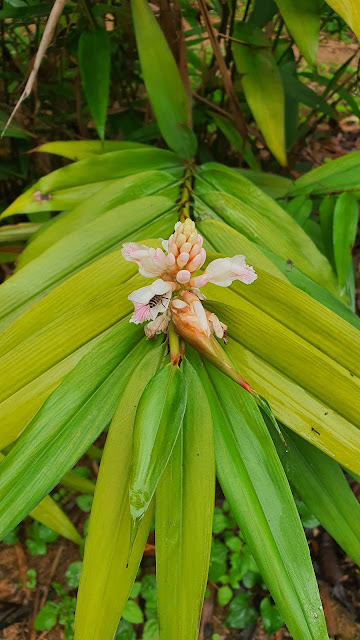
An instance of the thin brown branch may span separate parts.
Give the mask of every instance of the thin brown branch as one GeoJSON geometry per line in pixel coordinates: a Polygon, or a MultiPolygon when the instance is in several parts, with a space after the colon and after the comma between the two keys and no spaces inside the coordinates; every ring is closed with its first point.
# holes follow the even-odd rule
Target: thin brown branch
{"type": "Polygon", "coordinates": [[[227,95],[234,120],[235,125],[242,137],[245,144],[246,130],[246,123],[237,98],[232,82],[231,75],[227,67],[221,51],[220,45],[217,38],[216,33],[211,22],[206,5],[205,0],[199,0],[199,5],[204,22],[207,31],[217,65],[223,81],[225,91],[227,95]]]}
{"type": "Polygon", "coordinates": [[[57,24],[67,0],[55,0],[54,4],[48,18],[44,31],[35,59],[33,68],[30,74],[23,92],[20,97],[9,118],[2,132],[1,137],[2,138],[15,115],[22,103],[30,94],[34,85],[41,63],[51,41],[57,24]]]}

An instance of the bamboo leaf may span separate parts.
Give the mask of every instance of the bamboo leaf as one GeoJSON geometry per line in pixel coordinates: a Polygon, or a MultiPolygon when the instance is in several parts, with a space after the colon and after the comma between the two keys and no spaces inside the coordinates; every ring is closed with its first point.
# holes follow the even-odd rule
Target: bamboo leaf
{"type": "Polygon", "coordinates": [[[305,537],[285,475],[268,432],[254,401],[250,395],[234,383],[229,381],[209,364],[205,364],[206,371],[211,381],[211,386],[202,373],[213,415],[217,473],[224,492],[245,538],[294,640],[323,640],[327,637],[325,621],[305,537]]]}
{"type": "Polygon", "coordinates": [[[78,50],[78,56],[80,73],[88,105],[94,120],[98,134],[101,140],[104,140],[109,91],[111,58],[110,60],[110,42],[108,33],[104,28],[96,27],[89,30],[82,30],[80,36],[78,50]]]}
{"type": "Polygon", "coordinates": [[[342,290],[345,286],[349,271],[350,266],[352,263],[352,248],[356,237],[359,212],[358,202],[353,194],[344,192],[338,198],[335,205],[333,217],[333,242],[334,258],[340,286],[342,290]]]}
{"type": "Polygon", "coordinates": [[[311,65],[315,67],[316,63],[318,44],[318,40],[320,25],[320,3],[315,0],[305,0],[299,5],[296,0],[275,0],[288,29],[306,60],[311,65]]]}
{"type": "Polygon", "coordinates": [[[336,200],[335,196],[325,196],[322,200],[319,207],[319,219],[322,236],[324,247],[324,249],[330,263],[335,267],[333,244],[333,225],[334,211],[336,200]]]}
{"type": "Polygon", "coordinates": [[[237,70],[241,77],[243,90],[247,101],[255,120],[261,131],[270,150],[282,166],[287,165],[285,145],[284,108],[284,93],[281,79],[276,62],[271,51],[269,43],[261,29],[244,23],[236,23],[233,35],[234,39],[232,46],[234,59],[237,70]],[[242,44],[234,40],[239,40],[242,44]]]}
{"type": "Polygon", "coordinates": [[[0,537],[4,537],[60,480],[82,455],[110,421],[114,413],[118,400],[132,370],[142,357],[144,345],[142,341],[134,351],[140,337],[140,330],[137,330],[125,319],[104,336],[102,340],[84,357],[47,400],[41,409],[21,435],[5,459],[0,465],[0,537]]]}
{"type": "Polygon", "coordinates": [[[169,364],[157,373],[146,387],[139,404],[136,414],[134,432],[133,459],[130,482],[130,511],[132,523],[132,540],[137,531],[140,523],[148,507],[172,451],[181,426],[186,406],[187,392],[187,387],[182,371],[176,366],[169,364]]]}
{"type": "Polygon", "coordinates": [[[278,453],[290,483],[296,493],[347,554],[351,556],[360,565],[360,506],[349,486],[338,464],[296,434],[282,426],[289,449],[285,450],[283,445],[273,427],[266,421],[278,453]]]}
{"type": "Polygon", "coordinates": [[[197,640],[201,611],[207,579],[210,553],[214,499],[214,481],[215,477],[213,436],[211,415],[206,395],[194,368],[185,359],[184,372],[188,389],[188,400],[182,428],[170,458],[156,490],[156,550],[157,572],[158,610],[159,623],[162,635],[169,640],[197,640]]]}
{"type": "Polygon", "coordinates": [[[130,532],[130,513],[128,493],[132,452],[134,419],[139,400],[146,385],[162,363],[164,347],[147,343],[146,352],[127,384],[122,395],[108,433],[96,486],[95,494],[91,512],[88,537],[86,541],[83,568],[81,577],[75,623],[75,640],[95,640],[100,637],[104,640],[112,640],[131,588],[146,540],[145,536],[149,528],[152,509],[148,512],[140,526],[139,532],[127,567],[130,532]]]}
{"type": "Polygon", "coordinates": [[[174,59],[164,35],[153,14],[146,0],[132,0],[131,5],[136,38],[140,61],[145,83],[156,119],[161,132],[166,142],[180,157],[189,159],[195,154],[197,145],[195,135],[189,127],[190,119],[189,104],[183,83],[174,59]]]}

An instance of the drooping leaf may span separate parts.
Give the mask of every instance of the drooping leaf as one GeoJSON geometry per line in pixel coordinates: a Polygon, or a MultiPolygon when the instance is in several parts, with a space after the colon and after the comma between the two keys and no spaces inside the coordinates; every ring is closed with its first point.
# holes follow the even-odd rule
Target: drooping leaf
{"type": "Polygon", "coordinates": [[[136,414],[134,430],[133,458],[130,482],[130,511],[132,522],[132,538],[137,531],[139,524],[147,509],[175,444],[182,422],[185,410],[187,397],[187,385],[183,374],[179,367],[169,364],[158,372],[147,385],[139,403],[136,414]]]}
{"type": "Polygon", "coordinates": [[[333,244],[333,223],[334,211],[336,200],[335,196],[325,196],[321,201],[319,208],[319,220],[321,231],[324,247],[324,249],[330,263],[335,267],[333,244]]]}
{"type": "Polygon", "coordinates": [[[78,53],[79,65],[80,73],[88,105],[93,116],[98,134],[101,140],[104,140],[105,134],[105,125],[107,112],[110,78],[110,67],[111,63],[110,54],[110,44],[109,33],[102,27],[97,26],[88,30],[82,29],[79,40],[78,53]]]}
{"type": "Polygon", "coordinates": [[[348,555],[352,557],[356,563],[360,564],[360,506],[349,486],[339,466],[331,459],[296,434],[282,426],[288,446],[286,451],[273,427],[266,420],[280,459],[283,465],[289,481],[296,493],[348,555]]]}
{"type": "Polygon", "coordinates": [[[144,347],[142,342],[134,349],[140,338],[140,331],[136,329],[125,319],[104,336],[100,342],[84,357],[47,400],[41,409],[21,435],[12,449],[0,465],[0,538],[10,530],[60,481],[63,476],[76,462],[111,420],[121,393],[133,368],[141,358],[144,347]]]}
{"type": "Polygon", "coordinates": [[[286,165],[284,117],[284,94],[280,75],[268,41],[262,30],[244,23],[236,23],[233,34],[234,40],[232,46],[234,59],[237,70],[241,77],[243,90],[248,104],[270,150],[282,166],[286,165]]]}
{"type": "Polygon", "coordinates": [[[316,582],[305,537],[287,481],[269,434],[254,401],[249,394],[234,383],[229,381],[209,364],[204,364],[211,383],[207,381],[202,372],[202,379],[206,387],[213,416],[217,473],[226,497],[263,576],[292,635],[295,640],[324,640],[328,637],[316,582]]]}
{"type": "Polygon", "coordinates": [[[205,393],[195,370],[186,359],[184,363],[184,372],[188,389],[188,400],[182,428],[170,458],[156,490],[156,551],[158,606],[158,615],[161,634],[169,640],[197,640],[198,630],[208,572],[213,518],[215,469],[214,460],[213,428],[210,411],[205,393]]]}
{"type": "Polygon", "coordinates": [[[131,5],[138,51],[144,80],[159,128],[168,145],[182,158],[190,159],[196,152],[196,138],[189,126],[189,104],[185,89],[174,59],[165,37],[152,12],[146,0],[132,0],[131,5]]]}
{"type": "Polygon", "coordinates": [[[305,0],[300,4],[295,0],[275,0],[278,7],[289,31],[308,63],[313,66],[316,64],[319,31],[320,27],[320,3],[316,0],[305,0]]]}
{"type": "Polygon", "coordinates": [[[100,637],[104,640],[112,640],[123,608],[126,603],[143,549],[150,523],[151,508],[141,524],[138,535],[127,567],[130,536],[130,514],[128,492],[132,452],[134,418],[140,397],[146,385],[161,364],[165,348],[147,343],[146,353],[132,375],[123,392],[108,433],[96,486],[96,490],[90,518],[89,529],[85,549],[84,561],[79,591],[75,625],[75,640],[94,640],[100,637]]]}
{"type": "Polygon", "coordinates": [[[64,157],[74,161],[78,161],[91,156],[116,151],[130,149],[142,148],[146,145],[137,142],[112,140],[97,141],[99,140],[71,140],[67,141],[54,141],[45,143],[32,150],[35,152],[50,153],[64,157]]]}
{"type": "Polygon", "coordinates": [[[334,210],[333,219],[333,244],[334,258],[340,287],[344,288],[348,276],[349,270],[352,260],[352,248],[356,237],[359,214],[359,208],[357,200],[352,193],[344,192],[337,199],[334,210]]]}

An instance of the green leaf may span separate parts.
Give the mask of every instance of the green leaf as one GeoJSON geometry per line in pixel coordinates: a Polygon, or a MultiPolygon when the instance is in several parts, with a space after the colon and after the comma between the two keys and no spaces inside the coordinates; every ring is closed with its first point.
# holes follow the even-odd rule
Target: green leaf
{"type": "Polygon", "coordinates": [[[333,219],[333,236],[334,258],[340,286],[342,290],[345,286],[352,260],[352,248],[356,238],[359,209],[358,202],[352,193],[343,192],[337,199],[334,210],[333,219]]]}
{"type": "Polygon", "coordinates": [[[233,594],[232,590],[229,586],[225,585],[218,589],[217,595],[218,603],[221,606],[225,606],[229,603],[233,596],[233,594]]]}
{"type": "Polygon", "coordinates": [[[122,613],[122,617],[127,621],[133,624],[141,624],[144,620],[143,612],[142,611],[138,604],[131,600],[129,600],[126,604],[124,608],[122,613]]]}
{"type": "Polygon", "coordinates": [[[69,470],[87,449],[109,422],[114,412],[120,394],[133,368],[141,357],[144,349],[143,341],[134,349],[141,334],[125,319],[104,336],[100,342],[86,355],[47,400],[41,409],[21,435],[12,449],[0,465],[0,516],[1,522],[0,537],[7,534],[61,479],[65,472],[69,470]]]}
{"type": "Polygon", "coordinates": [[[115,640],[136,640],[136,634],[133,627],[131,623],[126,621],[126,620],[121,619],[115,636],[115,640]]]}
{"type": "Polygon", "coordinates": [[[284,115],[284,93],[280,75],[268,41],[260,28],[254,27],[244,23],[236,23],[233,35],[234,39],[242,41],[242,44],[233,40],[232,49],[236,68],[241,77],[242,85],[246,100],[257,124],[263,135],[270,150],[282,166],[286,166],[284,115]]]}
{"type": "MultiPolygon", "coordinates": [[[[174,194],[173,201],[176,201],[178,188],[173,176],[167,173],[159,171],[147,171],[108,182],[94,194],[89,197],[85,195],[80,203],[64,216],[57,217],[51,225],[44,229],[28,245],[20,256],[17,265],[18,270],[67,235],[73,232],[79,231],[81,226],[86,225],[108,211],[133,200],[149,195],[154,195],[174,184],[174,194]]],[[[167,197],[171,196],[167,191],[167,197]]]]}
{"type": "Polygon", "coordinates": [[[263,598],[260,603],[260,611],[262,624],[264,629],[268,636],[275,632],[283,626],[283,621],[276,607],[277,606],[273,606],[268,598],[263,598]]]}
{"type": "Polygon", "coordinates": [[[336,200],[335,196],[325,196],[321,201],[319,208],[319,219],[324,248],[326,254],[330,263],[335,267],[333,244],[333,225],[334,211],[336,200]]]}
{"type": "Polygon", "coordinates": [[[297,179],[289,189],[287,196],[313,194],[326,194],[340,192],[347,190],[360,190],[360,184],[359,170],[360,164],[360,151],[354,151],[334,160],[328,161],[319,167],[313,169],[297,179]]]}
{"type": "MultiPolygon", "coordinates": [[[[243,177],[238,175],[230,169],[221,169],[221,165],[212,165],[206,165],[198,172],[202,180],[196,183],[196,189],[200,196],[202,201],[211,208],[212,217],[218,216],[230,226],[258,245],[260,249],[264,248],[281,257],[286,261],[291,260],[295,267],[314,280],[337,295],[338,291],[336,279],[326,258],[319,252],[306,234],[284,209],[243,177]],[[201,184],[205,179],[211,186],[201,184]]],[[[200,209],[197,203],[196,210],[200,209]]],[[[208,236],[211,243],[212,238],[208,236]]]]}
{"type": "Polygon", "coordinates": [[[339,14],[354,32],[360,42],[360,8],[358,0],[326,0],[327,4],[334,9],[335,12],[339,14]]]}
{"type": "Polygon", "coordinates": [[[225,624],[230,627],[241,629],[249,626],[254,623],[257,618],[257,613],[255,609],[249,606],[248,599],[249,601],[250,594],[246,593],[239,593],[234,598],[230,604],[229,610],[225,620],[225,624]]]}
{"type": "Polygon", "coordinates": [[[218,582],[227,572],[227,560],[228,552],[226,547],[224,543],[219,539],[213,538],[211,548],[210,560],[209,573],[209,580],[212,582],[218,582]]]}
{"type": "MultiPolygon", "coordinates": [[[[39,192],[51,199],[53,192],[64,189],[78,188],[85,184],[85,193],[89,185],[123,177],[149,170],[159,169],[166,170],[179,168],[181,162],[174,154],[167,150],[144,147],[117,151],[87,157],[79,161],[61,168],[43,177],[30,189],[20,196],[1,214],[0,218],[15,214],[23,210],[27,211],[27,205],[32,202],[35,193],[39,192]]],[[[91,195],[91,191],[87,195],[91,195]]]]}
{"type": "Polygon", "coordinates": [[[67,569],[65,575],[66,582],[69,588],[73,589],[79,587],[80,578],[82,567],[82,561],[75,561],[70,564],[67,569]]]}
{"type": "Polygon", "coordinates": [[[360,469],[358,452],[360,444],[359,437],[359,429],[312,395],[292,381],[277,369],[269,365],[265,360],[239,344],[231,341],[228,347],[228,353],[239,368],[245,378],[257,392],[266,397],[278,419],[304,438],[339,462],[359,473],[360,469]]]}
{"type": "Polygon", "coordinates": [[[152,221],[157,220],[173,208],[173,202],[166,198],[155,196],[151,196],[139,200],[135,200],[116,207],[59,241],[54,247],[50,248],[5,282],[0,288],[1,319],[49,288],[55,285],[78,269],[83,268],[92,260],[99,257],[106,251],[114,250],[125,240],[128,235],[147,225],[152,221]]]}
{"type": "Polygon", "coordinates": [[[279,456],[291,485],[302,500],[335,540],[356,563],[360,564],[360,507],[345,478],[339,466],[336,462],[294,433],[282,426],[289,450],[285,450],[274,429],[267,420],[268,426],[279,456]]]}
{"type": "Polygon", "coordinates": [[[152,12],[146,0],[132,0],[131,5],[138,51],[145,84],[158,125],[163,136],[168,145],[182,158],[189,159],[195,154],[197,144],[195,135],[189,127],[190,120],[189,103],[181,77],[165,37],[152,12]]]}
{"type": "MultiPolygon", "coordinates": [[[[108,433],[98,476],[90,520],[90,525],[85,547],[84,561],[78,597],[78,602],[75,623],[75,640],[112,640],[123,608],[127,602],[143,551],[149,529],[153,510],[149,510],[141,525],[129,560],[128,555],[130,536],[130,515],[128,493],[128,488],[132,456],[133,428],[136,409],[143,390],[163,361],[164,348],[148,342],[142,359],[129,380],[122,395],[108,433]]],[[[141,585],[142,595],[146,599],[143,581],[141,585]]]]}
{"type": "Polygon", "coordinates": [[[228,380],[206,362],[206,372],[210,377],[211,383],[202,375],[213,414],[217,473],[224,493],[236,518],[242,533],[279,608],[294,639],[299,640],[315,639],[324,640],[327,636],[325,622],[307,544],[296,508],[285,475],[273,444],[253,398],[239,386],[228,380]]]}
{"type": "Polygon", "coordinates": [[[156,563],[159,625],[163,636],[169,640],[197,640],[201,613],[209,566],[215,485],[215,468],[211,413],[203,387],[193,367],[185,359],[184,364],[184,374],[188,390],[187,404],[182,427],[170,458],[156,490],[156,563]]]}
{"type": "Polygon", "coordinates": [[[306,60],[312,66],[316,65],[319,32],[320,26],[320,3],[316,0],[305,0],[300,4],[295,0],[275,0],[288,29],[306,60]]]}
{"type": "Polygon", "coordinates": [[[110,75],[110,42],[108,33],[104,28],[96,27],[89,30],[81,30],[78,49],[79,69],[88,105],[94,120],[98,134],[101,140],[104,140],[105,134],[105,126],[107,111],[109,93],[110,75]]]}
{"type": "Polygon", "coordinates": [[[58,155],[69,159],[75,161],[81,160],[94,155],[107,153],[115,151],[140,148],[144,148],[145,145],[137,142],[113,140],[109,141],[109,140],[100,141],[96,140],[70,140],[62,141],[56,141],[48,142],[37,147],[33,151],[58,155]]]}
{"type": "Polygon", "coordinates": [[[27,539],[26,541],[26,545],[31,556],[39,555],[45,555],[47,551],[46,543],[45,542],[41,540],[37,540],[27,539]]]}
{"type": "Polygon", "coordinates": [[[40,631],[53,629],[52,628],[56,625],[58,617],[59,609],[59,605],[49,601],[47,601],[45,605],[38,613],[35,619],[34,625],[34,629],[40,631]]]}
{"type": "Polygon", "coordinates": [[[93,496],[91,495],[81,495],[76,498],[76,502],[78,507],[83,511],[88,513],[91,509],[92,504],[93,500],[93,496]]]}
{"type": "Polygon", "coordinates": [[[285,209],[300,226],[303,227],[305,222],[307,221],[311,213],[312,209],[312,201],[304,196],[298,196],[293,199],[288,203],[286,204],[285,209]]]}
{"type": "Polygon", "coordinates": [[[134,536],[151,500],[175,444],[183,420],[187,398],[187,385],[182,371],[171,363],[156,373],[146,387],[138,406],[135,419],[132,468],[130,482],[130,511],[132,522],[132,537],[134,536]]]}

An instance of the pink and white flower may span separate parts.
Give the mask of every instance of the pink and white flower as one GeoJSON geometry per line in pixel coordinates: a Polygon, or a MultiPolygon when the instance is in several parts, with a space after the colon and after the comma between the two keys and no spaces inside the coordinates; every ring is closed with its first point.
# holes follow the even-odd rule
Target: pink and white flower
{"type": "Polygon", "coordinates": [[[203,246],[203,239],[196,229],[194,222],[188,218],[183,222],[176,223],[174,233],[166,240],[162,240],[162,249],[156,249],[132,242],[123,245],[122,254],[124,258],[137,264],[141,275],[150,278],[159,278],[150,285],[133,292],[128,298],[134,305],[134,312],[130,321],[136,324],[150,321],[145,330],[146,336],[151,337],[159,333],[166,332],[171,319],[182,328],[187,327],[186,331],[192,331],[207,338],[213,333],[219,338],[226,340],[226,326],[214,315],[204,309],[202,301],[206,299],[199,289],[208,283],[223,287],[229,287],[236,279],[250,285],[257,277],[252,266],[246,264],[245,257],[241,255],[213,260],[201,275],[193,275],[200,270],[206,259],[206,252],[203,246]],[[175,291],[177,297],[172,297],[175,291]]]}
{"type": "Polygon", "coordinates": [[[153,321],[159,314],[167,311],[173,289],[172,284],[161,279],[156,279],[151,285],[143,287],[131,293],[128,298],[134,305],[134,312],[130,320],[135,324],[139,324],[148,321],[153,321]]]}
{"type": "Polygon", "coordinates": [[[197,287],[201,287],[209,282],[218,286],[227,287],[231,285],[234,280],[239,280],[245,284],[251,284],[257,277],[253,267],[247,265],[245,261],[245,256],[241,255],[237,255],[231,258],[219,258],[214,260],[208,265],[203,274],[192,279],[191,282],[192,286],[197,287]]]}

